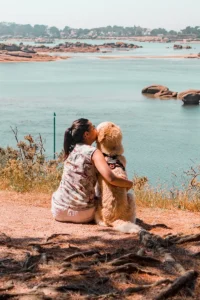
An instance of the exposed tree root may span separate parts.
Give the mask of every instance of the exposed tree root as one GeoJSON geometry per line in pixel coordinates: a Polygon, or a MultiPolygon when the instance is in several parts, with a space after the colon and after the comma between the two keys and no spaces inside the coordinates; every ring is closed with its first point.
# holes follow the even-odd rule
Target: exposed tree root
{"type": "Polygon", "coordinates": [[[177,263],[175,259],[174,259],[166,246],[168,245],[168,240],[164,242],[163,243],[163,239],[161,239],[158,236],[143,232],[141,237],[141,241],[144,245],[148,247],[150,246],[154,248],[154,250],[158,252],[163,258],[163,262],[166,263],[170,264],[178,273],[182,274],[186,272],[183,266],[179,263],[177,263]]]}
{"type": "Polygon", "coordinates": [[[195,234],[197,235],[190,235],[179,237],[171,237],[171,238],[169,237],[168,239],[171,243],[176,244],[181,244],[189,242],[200,241],[200,234],[195,234]]]}
{"type": "Polygon", "coordinates": [[[11,238],[6,235],[7,234],[1,233],[0,234],[0,245],[6,245],[6,244],[11,242],[11,238]]]}
{"type": "Polygon", "coordinates": [[[138,255],[134,253],[129,253],[127,254],[122,256],[109,262],[108,264],[114,266],[118,266],[123,265],[129,263],[140,263],[142,265],[157,265],[161,263],[158,259],[152,258],[154,257],[144,256],[138,255]]]}
{"type": "Polygon", "coordinates": [[[170,286],[159,293],[154,299],[155,300],[161,300],[166,299],[177,294],[180,290],[181,289],[187,285],[192,281],[196,279],[198,275],[196,271],[191,270],[185,273],[181,276],[176,279],[170,286]]]}
{"type": "Polygon", "coordinates": [[[87,292],[88,290],[88,289],[84,284],[81,284],[77,285],[68,285],[57,287],[55,289],[56,291],[61,292],[66,292],[70,290],[73,291],[82,291],[87,292]]]}
{"type": "Polygon", "coordinates": [[[196,257],[200,257],[200,252],[196,252],[198,253],[194,253],[190,256],[196,257]]]}
{"type": "Polygon", "coordinates": [[[70,234],[65,234],[59,233],[57,234],[53,234],[50,236],[46,238],[46,242],[47,242],[52,239],[59,236],[70,236],[70,234]]]}
{"type": "Polygon", "coordinates": [[[117,267],[107,271],[107,274],[118,273],[118,272],[121,273],[126,273],[130,274],[135,272],[148,274],[152,275],[156,275],[156,274],[152,272],[141,268],[136,264],[132,263],[127,263],[129,264],[125,264],[121,266],[119,266],[117,267]]]}
{"type": "Polygon", "coordinates": [[[159,244],[159,246],[168,247],[168,240],[166,240],[161,237],[157,235],[152,234],[145,230],[141,230],[140,233],[140,242],[147,248],[156,248],[159,244]]]}
{"type": "Polygon", "coordinates": [[[87,250],[89,251],[84,251],[75,253],[66,257],[63,261],[70,261],[70,260],[81,256],[82,257],[89,256],[95,254],[100,254],[99,251],[95,250],[87,250]]]}
{"type": "MultiPolygon", "coordinates": [[[[82,296],[86,299],[124,299],[129,295],[143,291],[145,297],[149,293],[155,294],[154,287],[164,285],[166,286],[155,298],[155,300],[165,299],[178,293],[183,287],[188,295],[192,296],[195,286],[195,279],[198,273],[192,270],[188,271],[176,260],[177,256],[174,250],[176,244],[192,241],[197,241],[200,235],[178,236],[169,236],[164,239],[157,235],[155,235],[143,230],[140,234],[140,240],[143,246],[136,248],[136,252],[130,252],[132,248],[120,248],[112,252],[106,252],[106,248],[101,254],[98,250],[92,249],[82,251],[80,243],[77,244],[81,248],[70,246],[69,242],[61,239],[52,240],[62,234],[54,234],[47,238],[44,243],[34,243],[24,244],[16,247],[24,256],[24,250],[26,254],[25,260],[21,262],[17,259],[9,258],[7,252],[0,262],[0,274],[5,276],[4,286],[0,290],[1,294],[0,299],[28,299],[32,300],[56,298],[69,297],[73,296],[77,297],[82,296]],[[5,281],[9,279],[18,282],[21,280],[27,283],[28,288],[35,286],[34,288],[23,294],[13,294],[18,288],[18,286],[5,281]],[[124,283],[128,284],[129,288],[117,288],[116,283],[113,286],[113,278],[121,278],[123,272],[125,279],[124,283]],[[145,284],[141,284],[135,285],[131,284],[132,280],[136,276],[137,283],[137,276],[140,276],[145,284]],[[174,279],[175,270],[181,276],[173,281],[168,278],[170,272],[174,279]],[[137,274],[144,274],[156,276],[157,279],[150,278],[150,283],[145,275],[139,275],[137,274]],[[159,259],[147,255],[149,250],[153,254],[158,255],[159,259]],[[51,256],[54,260],[52,265],[47,263],[51,256]],[[170,251],[170,245],[173,245],[173,257],[170,251]],[[159,280],[167,270],[165,279],[159,280]],[[48,274],[53,267],[56,272],[48,274]],[[53,243],[58,247],[50,247],[53,243]],[[11,294],[7,291],[12,288],[11,294]],[[65,244],[63,248],[60,244],[65,244]],[[27,277],[30,273],[32,277],[27,277]]],[[[12,246],[11,251],[15,248],[15,243],[10,243],[11,239],[5,235],[0,236],[0,244],[2,236],[5,246],[7,243],[12,246]]],[[[200,255],[200,252],[190,255],[190,259],[195,263],[195,258],[200,255]]]]}
{"type": "Polygon", "coordinates": [[[168,284],[172,282],[172,280],[168,279],[164,279],[157,281],[152,284],[144,285],[140,285],[128,288],[124,291],[124,294],[130,295],[131,294],[153,287],[164,284],[168,284]]]}
{"type": "Polygon", "coordinates": [[[31,255],[29,252],[28,254],[27,252],[26,257],[23,263],[22,264],[22,269],[20,269],[24,272],[25,271],[32,271],[39,263],[42,264],[47,264],[47,257],[46,253],[42,253],[39,255],[31,255]]]}
{"type": "Polygon", "coordinates": [[[146,223],[142,220],[138,218],[136,220],[137,225],[138,225],[147,230],[150,230],[154,228],[158,228],[159,226],[159,228],[172,229],[166,225],[167,224],[159,223],[151,225],[146,223]]]}

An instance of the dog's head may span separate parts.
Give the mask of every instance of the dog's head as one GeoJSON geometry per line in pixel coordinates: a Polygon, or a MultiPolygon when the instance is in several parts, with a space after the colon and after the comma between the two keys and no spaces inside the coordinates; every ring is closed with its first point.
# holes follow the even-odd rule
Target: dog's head
{"type": "Polygon", "coordinates": [[[113,156],[114,155],[119,155],[123,154],[124,150],[122,144],[122,134],[120,129],[118,126],[111,122],[103,122],[97,126],[97,130],[98,134],[97,139],[97,148],[102,152],[109,155],[113,156]]]}

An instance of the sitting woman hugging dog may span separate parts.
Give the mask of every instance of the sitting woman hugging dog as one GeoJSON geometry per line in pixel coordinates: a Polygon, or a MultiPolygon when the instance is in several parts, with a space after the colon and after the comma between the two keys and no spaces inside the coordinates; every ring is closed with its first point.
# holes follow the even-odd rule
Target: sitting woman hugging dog
{"type": "Polygon", "coordinates": [[[97,180],[97,172],[99,172],[106,181],[112,185],[129,189],[132,187],[133,182],[117,176],[116,176],[109,167],[101,151],[92,146],[97,137],[97,131],[94,125],[89,120],[81,118],[73,122],[71,127],[66,130],[64,136],[64,168],[62,178],[58,190],[52,194],[52,205],[51,209],[54,219],[62,222],[87,223],[94,219],[95,211],[95,187],[97,180]]]}

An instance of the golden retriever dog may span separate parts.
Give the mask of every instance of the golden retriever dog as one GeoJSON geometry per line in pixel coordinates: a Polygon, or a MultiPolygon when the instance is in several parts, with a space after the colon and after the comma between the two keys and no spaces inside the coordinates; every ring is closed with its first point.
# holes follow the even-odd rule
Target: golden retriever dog
{"type": "MultiPolygon", "coordinates": [[[[99,200],[95,216],[95,220],[98,225],[105,226],[112,226],[115,230],[126,233],[139,233],[142,228],[135,224],[136,216],[136,211],[134,195],[130,193],[128,193],[126,188],[117,187],[110,184],[99,174],[98,177],[98,183],[97,194],[99,190],[99,200]]],[[[97,126],[98,133],[97,142],[97,148],[103,153],[108,164],[114,173],[118,176],[125,178],[128,178],[125,170],[126,164],[126,158],[122,155],[124,151],[122,144],[122,135],[121,131],[119,127],[113,123],[109,122],[104,122],[97,126]]]]}

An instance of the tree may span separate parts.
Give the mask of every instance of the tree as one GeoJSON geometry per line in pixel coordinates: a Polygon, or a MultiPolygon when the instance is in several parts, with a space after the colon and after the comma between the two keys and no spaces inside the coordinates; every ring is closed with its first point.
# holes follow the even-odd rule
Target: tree
{"type": "Polygon", "coordinates": [[[196,26],[194,27],[187,26],[185,29],[181,30],[182,34],[191,34],[200,35],[200,26],[196,26]]]}
{"type": "Polygon", "coordinates": [[[52,27],[50,27],[49,30],[49,34],[54,38],[60,38],[60,32],[58,28],[54,26],[52,27]]]}
{"type": "Polygon", "coordinates": [[[178,33],[176,31],[172,30],[171,29],[168,33],[171,35],[177,35],[178,33]]]}
{"type": "Polygon", "coordinates": [[[35,37],[46,36],[47,34],[47,26],[45,25],[40,25],[36,24],[35,26],[34,24],[33,33],[35,37]]]}
{"type": "Polygon", "coordinates": [[[33,32],[33,27],[29,24],[23,25],[19,25],[17,23],[14,29],[14,35],[17,36],[15,35],[22,36],[30,36],[33,32]]]}
{"type": "Polygon", "coordinates": [[[135,35],[139,36],[143,35],[143,31],[141,27],[137,27],[135,31],[135,35]]]}
{"type": "Polygon", "coordinates": [[[151,31],[151,35],[155,36],[156,35],[161,34],[166,35],[168,33],[166,29],[162,28],[157,28],[159,29],[154,29],[151,31]]]}
{"type": "Polygon", "coordinates": [[[14,32],[10,25],[11,24],[8,24],[3,22],[1,23],[0,24],[0,36],[7,35],[14,35],[14,32]]]}

